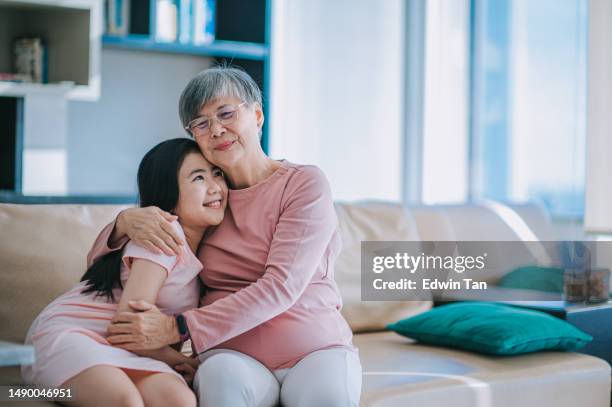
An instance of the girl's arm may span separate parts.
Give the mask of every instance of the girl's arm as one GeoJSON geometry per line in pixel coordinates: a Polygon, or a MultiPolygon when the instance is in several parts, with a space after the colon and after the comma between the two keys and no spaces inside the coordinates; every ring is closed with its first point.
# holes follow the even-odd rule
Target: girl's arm
{"type": "MultiPolygon", "coordinates": [[[[117,314],[126,311],[131,311],[127,301],[134,300],[144,300],[152,304],[155,304],[159,291],[168,275],[168,271],[162,266],[154,262],[145,259],[135,258],[132,263],[130,274],[126,283],[117,308],[117,314]]],[[[153,358],[166,363],[172,367],[182,363],[187,363],[192,360],[170,346],[165,346],[159,349],[151,350],[132,351],[139,355],[153,358]]]]}

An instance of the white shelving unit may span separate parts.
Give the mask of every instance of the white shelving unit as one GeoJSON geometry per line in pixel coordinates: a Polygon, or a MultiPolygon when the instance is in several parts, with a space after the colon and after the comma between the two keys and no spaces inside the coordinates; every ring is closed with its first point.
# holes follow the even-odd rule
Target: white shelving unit
{"type": "Polygon", "coordinates": [[[102,0],[0,0],[0,72],[13,72],[13,48],[15,39],[21,37],[42,37],[46,43],[48,52],[48,84],[39,84],[0,82],[0,96],[23,97],[54,93],[71,100],[98,100],[100,95],[100,68],[101,40],[103,32],[102,0]]]}
{"type": "Polygon", "coordinates": [[[69,94],[78,88],[73,84],[48,84],[26,83],[17,83],[0,81],[0,96],[7,97],[15,97],[38,96],[42,95],[47,96],[68,97],[69,94]]]}
{"type": "Polygon", "coordinates": [[[0,81],[0,192],[11,194],[63,194],[67,192],[67,160],[68,108],[70,100],[95,101],[100,98],[101,82],[101,43],[103,31],[103,0],[0,0],[0,73],[14,73],[14,41],[19,38],[41,38],[46,46],[47,83],[24,83],[0,81]]]}

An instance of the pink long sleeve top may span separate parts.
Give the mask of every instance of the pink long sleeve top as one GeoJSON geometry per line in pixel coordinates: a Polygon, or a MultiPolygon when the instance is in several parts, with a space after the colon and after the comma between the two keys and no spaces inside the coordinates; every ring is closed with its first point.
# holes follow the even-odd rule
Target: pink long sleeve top
{"type": "MultiPolygon", "coordinates": [[[[230,191],[224,220],[205,240],[199,251],[198,256],[203,265],[200,277],[207,289],[199,307],[184,313],[193,343],[198,353],[215,348],[232,349],[252,356],[272,370],[290,367],[313,351],[335,347],[343,347],[353,350],[351,329],[340,313],[342,301],[334,279],[334,262],[341,247],[338,225],[329,185],[323,173],[317,167],[300,165],[282,161],[280,167],[267,179],[249,188],[230,191]]],[[[88,257],[89,262],[115,248],[108,248],[107,241],[115,224],[106,227],[98,237],[88,257]]]]}

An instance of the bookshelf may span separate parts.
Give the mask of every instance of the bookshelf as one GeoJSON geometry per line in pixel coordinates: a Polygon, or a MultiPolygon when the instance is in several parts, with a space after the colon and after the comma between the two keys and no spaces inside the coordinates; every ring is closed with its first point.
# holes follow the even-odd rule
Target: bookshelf
{"type": "Polygon", "coordinates": [[[13,49],[16,38],[37,37],[42,38],[47,46],[47,83],[24,83],[0,81],[0,96],[26,97],[41,94],[58,94],[71,100],[95,100],[99,97],[100,85],[99,70],[102,28],[102,0],[64,0],[60,1],[46,0],[0,0],[0,73],[14,73],[13,49]]]}
{"type": "MultiPolygon", "coordinates": [[[[263,92],[265,98],[268,93],[269,79],[270,10],[272,0],[214,0],[214,39],[211,43],[199,44],[194,43],[193,27],[191,27],[189,41],[181,42],[181,8],[186,0],[173,0],[177,8],[176,39],[172,41],[157,41],[157,19],[160,18],[157,5],[161,0],[105,0],[121,4],[128,1],[125,32],[119,35],[106,33],[102,38],[103,47],[125,50],[201,56],[212,60],[211,62],[226,62],[242,67],[257,81],[263,92]]],[[[264,127],[263,148],[267,151],[267,131],[264,127]]],[[[202,2],[207,0],[189,0],[193,3],[202,2]]],[[[267,105],[266,99],[263,105],[267,105]]]]}
{"type": "Polygon", "coordinates": [[[68,101],[96,101],[100,95],[100,64],[102,25],[102,0],[0,0],[0,109],[0,195],[7,198],[0,201],[11,201],[10,196],[21,196],[24,189],[24,170],[29,168],[28,149],[41,147],[41,143],[61,155],[64,144],[68,101]],[[21,76],[17,78],[15,50],[18,42],[22,38],[36,39],[44,44],[45,56],[38,72],[46,72],[41,78],[21,76]],[[36,121],[45,111],[53,120],[36,121]]]}

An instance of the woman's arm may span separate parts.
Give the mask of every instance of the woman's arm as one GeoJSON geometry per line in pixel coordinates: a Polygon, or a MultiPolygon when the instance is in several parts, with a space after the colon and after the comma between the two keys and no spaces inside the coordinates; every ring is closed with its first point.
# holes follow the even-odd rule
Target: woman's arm
{"type": "MultiPolygon", "coordinates": [[[[143,300],[155,304],[159,291],[167,277],[168,273],[167,269],[161,265],[145,259],[135,258],[132,263],[130,273],[118,305],[117,313],[131,310],[127,302],[134,300],[143,300]]],[[[170,346],[165,346],[161,348],[152,350],[132,351],[139,355],[153,358],[164,362],[173,367],[182,363],[188,363],[192,360],[170,346]]]]}
{"type": "Polygon", "coordinates": [[[170,223],[177,220],[176,216],[152,206],[144,208],[129,208],[121,211],[115,220],[109,224],[100,232],[87,256],[87,267],[91,266],[96,259],[112,251],[121,249],[129,239],[154,253],[164,253],[170,256],[180,253],[179,246],[184,243],[170,223]]]}
{"type": "Polygon", "coordinates": [[[273,318],[287,310],[297,301],[311,281],[315,272],[321,261],[337,227],[337,220],[329,184],[321,170],[316,167],[304,167],[288,182],[282,211],[272,239],[264,274],[260,279],[248,286],[207,306],[191,310],[184,313],[194,346],[199,353],[241,334],[273,318]]]}
{"type": "MultiPolygon", "coordinates": [[[[337,227],[337,218],[334,210],[330,187],[323,173],[317,167],[305,167],[288,182],[281,214],[272,240],[264,274],[260,279],[237,292],[206,306],[184,312],[194,348],[200,353],[247,331],[273,318],[290,308],[302,294],[310,282],[337,227]]],[[[138,309],[146,311],[138,314],[119,313],[114,320],[116,326],[111,325],[109,332],[114,334],[107,339],[112,343],[122,343],[121,347],[128,349],[144,349],[154,344],[158,347],[168,343],[178,336],[176,325],[172,325],[169,318],[153,309],[147,311],[147,304],[138,303],[138,309]],[[155,333],[148,344],[143,338],[142,328],[149,326],[155,333]],[[154,330],[151,321],[159,328],[154,330]]]]}

